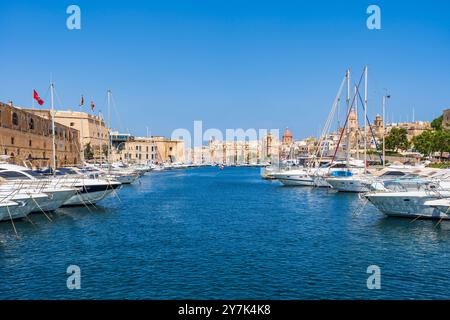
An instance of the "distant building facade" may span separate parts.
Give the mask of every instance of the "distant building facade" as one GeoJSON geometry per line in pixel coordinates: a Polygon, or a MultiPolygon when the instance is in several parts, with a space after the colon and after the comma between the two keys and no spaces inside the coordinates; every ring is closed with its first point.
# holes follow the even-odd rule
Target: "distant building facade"
{"type": "Polygon", "coordinates": [[[442,125],[443,123],[443,128],[447,130],[450,130],[450,109],[447,109],[443,111],[443,120],[442,125]]]}
{"type": "Polygon", "coordinates": [[[127,134],[123,134],[115,132],[111,134],[113,148],[112,153],[112,160],[133,163],[146,163],[150,162],[155,163],[166,163],[185,162],[185,157],[184,142],[181,140],[175,140],[157,136],[153,137],[137,137],[127,134]]]}
{"type": "MultiPolygon", "coordinates": [[[[82,147],[80,152],[85,149],[89,143],[95,159],[104,157],[104,149],[107,148],[108,142],[108,129],[106,128],[104,120],[99,116],[92,115],[84,112],[65,110],[57,110],[55,113],[55,122],[56,122],[75,129],[79,131],[79,142],[82,147]]],[[[48,110],[35,109],[29,111],[48,119],[50,118],[50,114],[48,110]]],[[[82,153],[80,157],[83,157],[82,153]]]]}
{"type": "MultiPolygon", "coordinates": [[[[43,117],[27,109],[14,107],[12,103],[8,104],[0,103],[0,134],[1,154],[9,156],[12,162],[19,164],[30,163],[36,167],[51,166],[53,155],[52,140],[52,123],[48,109],[48,116],[43,117]]],[[[80,154],[79,133],[76,129],[63,125],[59,123],[55,123],[56,166],[75,165],[80,163],[80,154]]]]}

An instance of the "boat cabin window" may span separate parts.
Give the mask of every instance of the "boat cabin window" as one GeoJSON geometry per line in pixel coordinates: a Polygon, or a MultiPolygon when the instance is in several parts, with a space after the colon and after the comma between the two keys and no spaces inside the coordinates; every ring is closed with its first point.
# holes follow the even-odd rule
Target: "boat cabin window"
{"type": "Polygon", "coordinates": [[[71,174],[73,175],[78,174],[75,170],[68,168],[59,168],[58,171],[59,174],[62,175],[66,175],[71,174]]]}
{"type": "Polygon", "coordinates": [[[347,165],[344,163],[337,163],[335,164],[334,164],[330,167],[335,168],[347,168],[347,165]]]}
{"type": "Polygon", "coordinates": [[[0,177],[5,179],[6,180],[14,180],[19,179],[26,180],[30,180],[32,179],[23,173],[18,171],[3,171],[1,172],[0,173],[0,177]]]}
{"type": "Polygon", "coordinates": [[[400,176],[404,176],[405,174],[404,172],[398,171],[391,171],[387,172],[381,175],[384,177],[387,176],[396,176],[396,177],[400,176]]]}

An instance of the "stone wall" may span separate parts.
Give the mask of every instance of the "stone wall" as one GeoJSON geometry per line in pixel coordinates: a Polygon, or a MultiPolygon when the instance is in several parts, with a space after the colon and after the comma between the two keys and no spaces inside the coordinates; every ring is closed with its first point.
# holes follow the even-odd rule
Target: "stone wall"
{"type": "MultiPolygon", "coordinates": [[[[44,118],[30,112],[25,109],[15,107],[10,104],[0,103],[0,154],[10,156],[11,163],[22,164],[26,161],[37,167],[46,166],[50,166],[52,162],[52,125],[51,120],[44,118]]],[[[78,131],[72,128],[56,123],[55,128],[56,135],[55,138],[57,166],[74,165],[80,162],[79,152],[80,148],[78,131]]]]}

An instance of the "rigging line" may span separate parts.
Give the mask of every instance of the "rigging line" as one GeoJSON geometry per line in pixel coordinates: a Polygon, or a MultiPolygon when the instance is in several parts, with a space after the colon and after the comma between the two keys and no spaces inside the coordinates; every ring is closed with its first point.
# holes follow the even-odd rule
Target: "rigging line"
{"type": "MultiPolygon", "coordinates": [[[[43,101],[47,100],[49,94],[50,88],[50,84],[47,88],[47,90],[44,96],[43,96],[45,100],[43,101]]],[[[34,96],[33,99],[34,101],[34,96]]],[[[34,88],[33,90],[35,90],[34,88]]]]}
{"type": "Polygon", "coordinates": [[[8,213],[13,227],[15,233],[17,238],[19,238],[19,236],[13,220],[9,207],[10,206],[6,206],[7,208],[8,213]]]}
{"type": "Polygon", "coordinates": [[[59,104],[59,107],[61,108],[65,105],[63,105],[61,100],[55,87],[54,85],[54,91],[56,99],[59,104]]]}
{"type": "MultiPolygon", "coordinates": [[[[366,119],[368,123],[372,136],[373,140],[375,144],[378,155],[382,164],[383,164],[384,159],[382,159],[382,156],[379,150],[379,146],[374,133],[370,120],[367,114],[366,115],[366,119]]],[[[358,95],[360,100],[363,105],[363,109],[365,110],[365,107],[361,96],[359,90],[357,90],[358,95]]],[[[366,132],[363,133],[366,135],[366,132]]]]}
{"type": "MultiPolygon", "coordinates": [[[[332,163],[334,162],[335,158],[341,142],[343,135],[345,131],[344,129],[346,128],[351,111],[353,109],[354,103],[356,99],[356,93],[355,93],[352,100],[352,103],[348,111],[346,118],[346,120],[342,129],[342,131],[337,145],[331,162],[332,163]]],[[[361,85],[362,80],[365,73],[365,71],[362,72],[364,73],[362,73],[359,81],[357,87],[357,91],[359,90],[359,86],[361,85]]]]}
{"type": "MultiPolygon", "coordinates": [[[[334,117],[335,110],[338,103],[342,94],[343,87],[347,78],[347,72],[346,75],[342,80],[339,89],[333,102],[333,104],[326,121],[320,137],[319,138],[317,146],[317,151],[313,152],[316,157],[319,157],[319,162],[321,158],[322,159],[324,151],[321,147],[322,143],[325,139],[326,135],[328,132],[334,117]]],[[[311,168],[314,163],[314,162],[310,161],[308,165],[311,168]]],[[[316,161],[315,163],[317,163],[317,159],[316,161]]]]}
{"type": "Polygon", "coordinates": [[[118,120],[119,124],[120,131],[121,129],[122,131],[125,127],[122,122],[121,119],[120,115],[116,106],[116,102],[113,94],[111,91],[111,104],[113,108],[113,110],[116,116],[116,120],[118,120]]]}

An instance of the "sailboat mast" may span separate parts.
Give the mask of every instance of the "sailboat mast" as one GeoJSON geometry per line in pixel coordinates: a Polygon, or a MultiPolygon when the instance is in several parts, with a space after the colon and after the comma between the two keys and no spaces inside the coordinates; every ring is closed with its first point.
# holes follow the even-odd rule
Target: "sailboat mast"
{"type": "Polygon", "coordinates": [[[55,134],[55,130],[54,111],[54,85],[52,81],[51,84],[51,111],[52,131],[52,167],[53,175],[57,174],[56,173],[56,153],[55,134]]]}
{"type": "MultiPolygon", "coordinates": [[[[80,118],[80,136],[81,146],[80,144],[81,150],[81,160],[83,166],[85,161],[84,150],[84,143],[83,126],[83,115],[81,110],[82,106],[81,102],[79,108],[80,115],[79,120],[80,118]]],[[[89,121],[89,119],[86,120],[89,121]]]]}
{"type": "Polygon", "coordinates": [[[368,78],[368,68],[369,67],[365,66],[365,72],[364,91],[364,168],[365,174],[367,171],[367,94],[368,82],[367,84],[368,78]]]}
{"type": "Polygon", "coordinates": [[[385,129],[386,125],[385,116],[385,111],[386,95],[384,95],[382,99],[382,142],[383,146],[382,150],[383,156],[383,169],[385,166],[385,161],[386,163],[385,156],[385,129]]]}
{"type": "Polygon", "coordinates": [[[355,84],[354,90],[354,94],[356,98],[355,102],[355,106],[356,124],[356,130],[355,134],[356,146],[356,157],[359,161],[359,132],[360,134],[358,119],[358,88],[355,84]]]}
{"type": "Polygon", "coordinates": [[[110,124],[111,116],[110,106],[111,102],[111,90],[108,90],[108,138],[107,155],[108,155],[107,159],[108,163],[111,163],[111,156],[110,158],[111,150],[111,128],[110,124]]]}
{"type": "MultiPolygon", "coordinates": [[[[350,111],[350,71],[351,70],[347,69],[346,77],[347,85],[347,95],[346,99],[347,109],[347,116],[349,115],[350,111]]],[[[346,159],[347,165],[349,164],[350,152],[350,136],[349,138],[350,133],[349,126],[347,122],[346,129],[346,150],[346,159]]]]}

